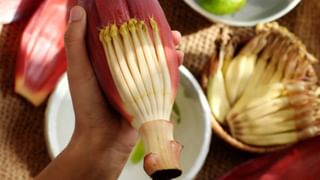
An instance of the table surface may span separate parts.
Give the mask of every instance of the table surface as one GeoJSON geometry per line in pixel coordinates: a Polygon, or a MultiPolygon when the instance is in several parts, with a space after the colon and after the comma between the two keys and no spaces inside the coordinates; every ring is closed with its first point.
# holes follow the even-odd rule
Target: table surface
{"type": "MultiPolygon", "coordinates": [[[[50,161],[46,147],[44,133],[44,114],[46,103],[38,107],[34,107],[13,92],[15,61],[22,31],[27,23],[23,21],[9,25],[5,25],[0,36],[0,163],[0,179],[31,179],[37,175],[50,161]]],[[[181,48],[185,53],[185,57],[184,64],[198,77],[199,73],[193,64],[205,64],[210,57],[213,50],[214,31],[216,26],[190,9],[182,0],[160,0],[172,28],[181,31],[183,35],[181,48]]],[[[300,37],[310,51],[318,58],[320,57],[320,35],[319,31],[320,25],[320,1],[316,0],[303,0],[294,10],[284,17],[279,20],[280,24],[286,27],[300,37]]],[[[205,164],[196,179],[215,179],[240,163],[256,156],[236,149],[230,146],[213,134],[210,151],[205,164]]]]}

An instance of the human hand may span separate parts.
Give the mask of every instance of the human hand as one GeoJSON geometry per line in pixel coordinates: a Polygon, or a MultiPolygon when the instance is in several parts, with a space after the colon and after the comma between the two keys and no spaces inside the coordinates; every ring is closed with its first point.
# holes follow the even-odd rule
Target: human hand
{"type": "MultiPolygon", "coordinates": [[[[40,179],[89,179],[95,178],[102,179],[116,179],[119,175],[136,141],[137,134],[127,121],[121,119],[113,110],[106,101],[100,89],[88,57],[85,44],[86,14],[83,8],[76,6],[71,11],[68,29],[65,35],[65,44],[68,63],[68,76],[70,89],[75,115],[75,128],[74,133],[70,142],[66,148],[38,177],[40,179]]],[[[179,32],[173,30],[173,34],[176,44],[180,43],[181,36],[179,32]]],[[[178,54],[181,64],[183,57],[183,53],[178,50],[178,54]]]]}

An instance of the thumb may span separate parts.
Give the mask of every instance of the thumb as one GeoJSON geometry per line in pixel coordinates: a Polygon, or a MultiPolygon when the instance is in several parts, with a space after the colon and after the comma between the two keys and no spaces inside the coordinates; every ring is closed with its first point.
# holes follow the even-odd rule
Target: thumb
{"type": "Polygon", "coordinates": [[[64,38],[65,44],[65,46],[67,50],[73,52],[73,51],[78,49],[78,52],[81,45],[82,47],[84,43],[85,32],[86,26],[86,13],[84,9],[82,7],[78,6],[74,6],[70,11],[70,16],[69,18],[67,32],[66,30],[64,38]]]}
{"type": "Polygon", "coordinates": [[[68,27],[65,33],[64,38],[65,47],[68,63],[67,71],[70,82],[71,89],[73,87],[77,87],[87,80],[92,78],[93,74],[90,63],[88,59],[85,43],[86,19],[86,12],[82,7],[78,6],[74,6],[71,10],[69,20],[68,27]]]}
{"type": "Polygon", "coordinates": [[[67,58],[68,65],[67,69],[71,92],[72,94],[73,88],[79,87],[82,83],[87,81],[88,79],[92,79],[93,75],[92,69],[88,59],[85,43],[86,19],[86,12],[82,7],[78,6],[74,6],[71,10],[69,20],[68,27],[65,33],[64,38],[65,47],[67,58]]]}
{"type": "Polygon", "coordinates": [[[67,70],[69,82],[69,86],[74,107],[76,112],[91,112],[90,107],[85,106],[88,104],[97,103],[92,101],[99,101],[102,99],[99,95],[99,87],[95,79],[95,76],[90,64],[87,53],[85,43],[86,19],[86,12],[82,7],[78,6],[74,6],[71,10],[69,20],[68,27],[65,33],[65,47],[67,58],[68,63],[67,70]]]}

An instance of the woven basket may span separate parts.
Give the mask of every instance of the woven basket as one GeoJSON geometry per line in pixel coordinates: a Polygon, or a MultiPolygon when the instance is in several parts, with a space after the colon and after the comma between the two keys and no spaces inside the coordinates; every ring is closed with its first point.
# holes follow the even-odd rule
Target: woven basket
{"type": "MultiPolygon", "coordinates": [[[[206,93],[207,91],[208,77],[210,73],[215,72],[218,66],[218,62],[221,57],[225,55],[224,50],[228,48],[228,46],[232,46],[236,49],[240,49],[250,40],[260,33],[265,32],[269,32],[276,36],[286,39],[291,43],[297,46],[303,55],[311,64],[315,64],[317,61],[317,59],[307,51],[305,47],[299,39],[295,35],[291,33],[285,28],[280,26],[276,23],[268,23],[270,24],[259,25],[255,28],[232,28],[224,26],[220,26],[220,36],[216,39],[215,44],[215,50],[212,59],[210,60],[202,71],[201,82],[202,87],[206,93]]],[[[273,152],[278,150],[283,149],[293,144],[274,146],[254,146],[246,144],[235,138],[216,120],[212,113],[212,127],[216,134],[231,145],[239,149],[250,152],[257,153],[264,153],[273,152]]],[[[313,67],[308,72],[308,77],[314,81],[318,81],[316,73],[313,67]]]]}

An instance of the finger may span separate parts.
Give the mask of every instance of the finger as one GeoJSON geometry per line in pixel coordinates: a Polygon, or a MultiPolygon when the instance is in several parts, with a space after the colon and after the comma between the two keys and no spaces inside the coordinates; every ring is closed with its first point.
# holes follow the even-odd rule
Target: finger
{"type": "MultiPolygon", "coordinates": [[[[178,46],[180,44],[181,40],[182,37],[180,32],[178,31],[172,31],[173,38],[175,46],[178,46]]],[[[183,62],[184,54],[181,50],[177,50],[178,60],[179,65],[181,65],[183,62]]]]}
{"type": "Polygon", "coordinates": [[[181,33],[178,31],[172,31],[173,39],[175,46],[178,46],[180,44],[181,40],[181,33]]]}
{"type": "Polygon", "coordinates": [[[182,51],[178,50],[177,51],[178,61],[179,65],[182,65],[183,64],[184,54],[182,51]]]}
{"type": "MultiPolygon", "coordinates": [[[[98,111],[100,110],[96,108],[106,108],[104,100],[100,90],[90,63],[88,57],[85,44],[86,15],[86,14],[83,8],[79,6],[76,6],[71,9],[68,28],[65,34],[65,45],[68,62],[68,75],[70,90],[76,116],[83,117],[88,116],[92,119],[104,119],[106,115],[109,116],[108,114],[96,113],[91,112],[107,112],[104,110],[98,111]]],[[[83,123],[90,123],[85,121],[88,119],[84,119],[83,123]]],[[[96,123],[94,122],[89,122],[92,123],[96,123]]]]}

